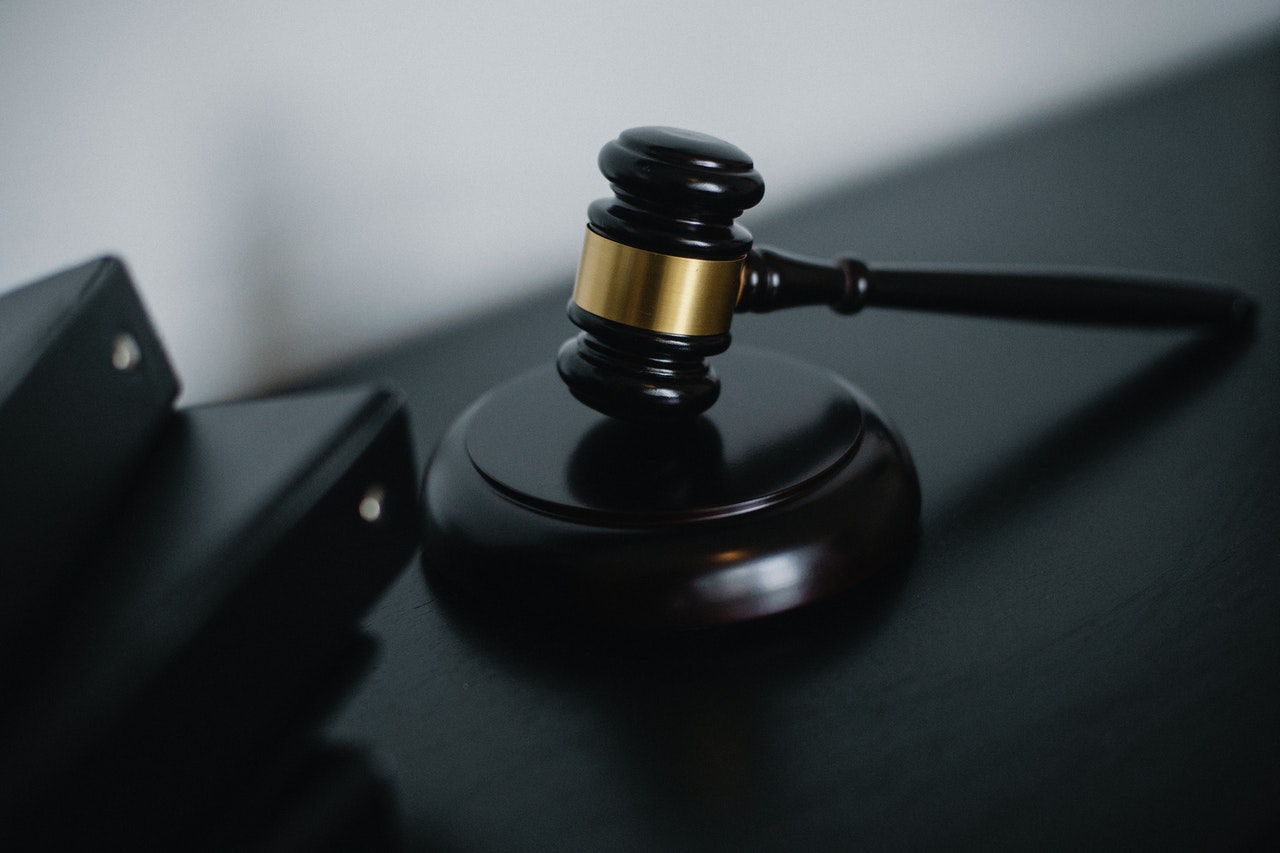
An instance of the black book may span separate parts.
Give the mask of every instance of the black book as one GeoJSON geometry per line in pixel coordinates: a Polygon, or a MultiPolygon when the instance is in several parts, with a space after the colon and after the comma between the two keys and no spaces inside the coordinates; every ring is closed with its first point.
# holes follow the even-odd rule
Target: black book
{"type": "Polygon", "coordinates": [[[0,662],[14,659],[21,636],[43,617],[44,608],[77,564],[73,556],[86,538],[102,526],[168,414],[179,389],[176,377],[121,261],[102,257],[0,296],[0,662]]]}
{"type": "Polygon", "coordinates": [[[235,794],[263,756],[314,719],[318,695],[331,705],[334,681],[349,683],[351,637],[358,620],[406,563],[418,539],[415,464],[401,397],[385,390],[327,391],[177,411],[145,466],[138,484],[75,591],[64,596],[34,683],[24,684],[0,724],[0,826],[56,838],[58,833],[158,844],[213,818],[208,811],[235,794]]]}

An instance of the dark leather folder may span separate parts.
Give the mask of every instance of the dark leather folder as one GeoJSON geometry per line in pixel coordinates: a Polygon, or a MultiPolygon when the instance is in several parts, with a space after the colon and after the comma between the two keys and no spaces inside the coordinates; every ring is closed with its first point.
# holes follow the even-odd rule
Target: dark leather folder
{"type": "Polygon", "coordinates": [[[414,460],[401,399],[396,393],[362,388],[192,408],[175,413],[118,514],[114,529],[94,544],[98,556],[83,568],[81,584],[63,594],[36,677],[18,690],[0,729],[0,825],[35,828],[44,836],[66,829],[60,816],[75,816],[75,833],[145,842],[210,822],[253,774],[262,757],[310,726],[341,694],[351,669],[353,633],[360,617],[404,565],[417,541],[414,460]]]}
{"type": "Polygon", "coordinates": [[[168,414],[178,391],[178,383],[123,264],[114,258],[101,258],[53,275],[0,297],[0,662],[13,659],[18,639],[33,622],[42,618],[43,607],[65,581],[77,547],[102,524],[168,414]]]}

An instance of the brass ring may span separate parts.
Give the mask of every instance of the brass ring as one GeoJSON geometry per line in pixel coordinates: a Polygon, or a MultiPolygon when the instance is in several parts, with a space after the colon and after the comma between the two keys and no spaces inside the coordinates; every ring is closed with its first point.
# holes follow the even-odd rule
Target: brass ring
{"type": "Polygon", "coordinates": [[[742,271],[745,257],[729,260],[708,260],[665,255],[631,247],[606,238],[588,228],[574,289],[573,301],[584,310],[611,321],[660,333],[691,336],[719,335],[728,332],[742,284],[742,271]]]}

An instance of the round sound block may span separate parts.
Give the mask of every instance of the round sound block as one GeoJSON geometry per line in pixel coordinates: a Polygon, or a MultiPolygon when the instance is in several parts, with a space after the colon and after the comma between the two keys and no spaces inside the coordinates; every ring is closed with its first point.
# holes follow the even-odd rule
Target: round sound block
{"type": "Polygon", "coordinates": [[[486,603],[538,617],[632,628],[685,628],[736,622],[786,611],[841,593],[898,558],[914,539],[921,496],[913,464],[903,442],[862,393],[832,373],[771,353],[740,347],[716,360],[725,391],[715,407],[689,424],[659,427],[617,421],[577,403],[551,366],[503,384],[479,400],[455,422],[430,460],[424,481],[425,541],[423,565],[486,603]]]}

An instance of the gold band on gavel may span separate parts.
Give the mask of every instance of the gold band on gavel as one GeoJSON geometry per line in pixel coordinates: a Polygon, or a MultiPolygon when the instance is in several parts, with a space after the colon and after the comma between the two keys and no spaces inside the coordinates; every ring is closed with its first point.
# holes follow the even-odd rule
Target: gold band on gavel
{"type": "Polygon", "coordinates": [[[599,235],[588,227],[572,300],[581,308],[607,320],[660,333],[679,335],[716,335],[728,332],[741,287],[744,257],[732,260],[706,260],[664,255],[624,245],[599,235]]]}

